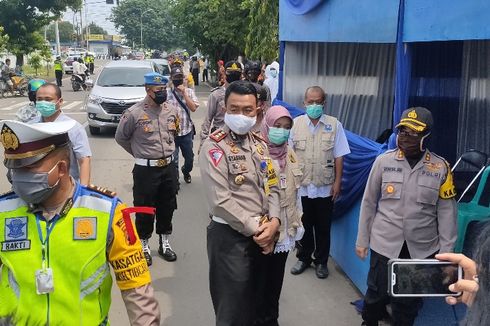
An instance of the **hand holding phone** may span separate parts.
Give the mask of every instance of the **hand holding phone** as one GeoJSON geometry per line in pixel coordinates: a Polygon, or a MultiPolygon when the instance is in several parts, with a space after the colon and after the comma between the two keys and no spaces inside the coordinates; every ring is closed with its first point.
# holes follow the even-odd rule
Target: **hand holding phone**
{"type": "Polygon", "coordinates": [[[476,264],[474,261],[462,254],[447,253],[435,255],[438,260],[448,261],[457,264],[462,267],[464,274],[464,279],[459,280],[455,283],[450,285],[450,290],[457,292],[463,292],[462,296],[457,298],[454,296],[450,296],[446,297],[446,302],[451,305],[453,305],[459,302],[462,302],[470,306],[474,299],[475,295],[479,288],[479,285],[477,281],[477,271],[476,264]]]}
{"type": "Polygon", "coordinates": [[[393,259],[388,262],[389,288],[389,294],[394,297],[437,297],[458,296],[462,294],[453,292],[448,288],[451,284],[455,283],[462,278],[462,268],[457,264],[446,261],[440,261],[436,259],[393,259]]]}

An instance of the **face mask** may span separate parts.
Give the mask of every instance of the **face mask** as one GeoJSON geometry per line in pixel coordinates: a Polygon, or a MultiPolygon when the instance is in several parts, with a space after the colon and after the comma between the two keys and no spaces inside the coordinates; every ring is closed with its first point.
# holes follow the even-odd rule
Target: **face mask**
{"type": "Polygon", "coordinates": [[[244,135],[248,133],[253,127],[256,123],[256,116],[252,117],[248,117],[244,115],[240,114],[231,114],[225,113],[224,122],[235,134],[240,135],[244,135]]]}
{"type": "Polygon", "coordinates": [[[240,80],[241,76],[241,74],[239,73],[231,73],[226,75],[226,81],[229,83],[231,83],[235,81],[240,80]]]}
{"type": "Polygon", "coordinates": [[[276,78],[278,74],[277,72],[278,71],[274,69],[273,71],[271,68],[270,73],[270,74],[272,78],[276,78]]]}
{"type": "Polygon", "coordinates": [[[159,105],[164,103],[167,99],[167,92],[165,91],[155,91],[154,93],[155,97],[153,99],[155,103],[159,105]]]}
{"type": "Polygon", "coordinates": [[[258,80],[258,78],[260,74],[260,72],[252,71],[251,71],[247,73],[248,80],[252,82],[255,82],[255,84],[258,80]]]}
{"type": "Polygon", "coordinates": [[[183,79],[178,79],[176,80],[172,80],[173,86],[176,87],[177,87],[183,84],[183,79]]]}
{"type": "Polygon", "coordinates": [[[37,101],[36,104],[36,109],[40,112],[41,116],[45,117],[49,117],[53,115],[57,111],[56,107],[56,103],[51,102],[47,101],[37,101]]]}
{"type": "Polygon", "coordinates": [[[429,135],[428,133],[422,137],[414,137],[403,135],[397,134],[397,144],[398,148],[402,151],[407,158],[416,158],[420,156],[425,150],[424,145],[424,141],[429,135]]]}
{"type": "Polygon", "coordinates": [[[312,119],[318,119],[323,113],[323,105],[319,104],[312,104],[306,106],[306,114],[312,119]]]}
{"type": "Polygon", "coordinates": [[[270,141],[270,142],[276,145],[281,145],[285,143],[289,138],[290,130],[288,129],[273,127],[269,127],[268,137],[270,141]]]}
{"type": "Polygon", "coordinates": [[[32,204],[38,204],[49,198],[59,184],[59,179],[53,186],[49,186],[48,178],[50,173],[55,169],[59,162],[48,172],[41,172],[35,173],[20,169],[11,169],[12,187],[15,193],[26,202],[32,204]]]}

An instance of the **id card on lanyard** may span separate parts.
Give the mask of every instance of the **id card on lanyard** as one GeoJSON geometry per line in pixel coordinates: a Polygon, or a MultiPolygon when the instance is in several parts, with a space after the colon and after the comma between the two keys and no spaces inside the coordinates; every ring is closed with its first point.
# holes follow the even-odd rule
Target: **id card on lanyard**
{"type": "Polygon", "coordinates": [[[54,291],[54,285],[53,270],[47,266],[47,247],[50,235],[55,225],[59,218],[59,215],[57,215],[50,221],[46,222],[46,237],[44,238],[42,233],[40,220],[41,218],[39,214],[36,214],[36,219],[37,229],[39,237],[41,243],[42,253],[42,264],[40,269],[36,270],[35,274],[36,292],[39,295],[51,293],[54,291]]]}

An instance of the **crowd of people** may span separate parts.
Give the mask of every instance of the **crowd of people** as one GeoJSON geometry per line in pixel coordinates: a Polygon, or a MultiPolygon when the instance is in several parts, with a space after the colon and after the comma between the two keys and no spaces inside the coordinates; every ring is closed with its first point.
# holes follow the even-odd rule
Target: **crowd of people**
{"type": "MultiPolygon", "coordinates": [[[[155,211],[137,210],[135,225],[128,217],[130,211],[113,192],[89,185],[91,152],[86,132],[81,125],[61,112],[63,101],[60,86],[42,81],[31,81],[29,98],[33,101],[18,117],[24,121],[7,120],[0,122],[0,136],[12,191],[0,197],[0,266],[0,323],[35,324],[107,324],[112,280],[109,265],[113,270],[132,325],[160,325],[160,307],[154,296],[149,268],[153,261],[148,241],[155,231],[159,241],[158,255],[170,262],[176,261],[178,256],[170,244],[181,172],[185,183],[191,183],[194,160],[193,144],[195,135],[199,135],[199,166],[208,205],[207,250],[209,265],[209,287],[217,325],[278,325],[280,297],[288,254],[296,248],[297,261],[289,273],[301,275],[313,262],[317,279],[329,277],[330,229],[335,201],[342,195],[343,157],[351,152],[341,121],[328,114],[327,93],[319,86],[308,87],[304,94],[304,114],[294,119],[286,108],[271,104],[278,89],[271,80],[278,77],[279,67],[275,62],[266,67],[255,61],[218,62],[220,85],[209,94],[205,119],[198,134],[191,116],[200,106],[189,78],[198,85],[199,71],[194,59],[188,67],[177,57],[171,57],[170,80],[155,72],[145,75],[146,97],[123,113],[115,135],[116,142],[134,158],[133,179],[133,204],[137,207],[152,207],[155,211]],[[48,250],[52,247],[70,248],[70,256],[63,250],[48,250]],[[179,170],[179,149],[184,160],[179,170]]],[[[435,258],[460,264],[465,270],[464,279],[450,286],[453,292],[463,291],[462,298],[447,297],[449,305],[461,301],[472,306],[467,317],[467,325],[488,325],[489,231],[484,232],[475,261],[452,252],[456,238],[456,201],[450,166],[444,159],[426,148],[434,122],[429,109],[417,107],[405,110],[397,127],[397,148],[379,156],[372,167],[362,201],[355,252],[363,260],[370,254],[370,267],[362,317],[365,325],[375,325],[386,316],[386,305],[391,302],[394,325],[413,325],[420,306],[420,299],[390,298],[387,294],[387,261],[394,258],[435,258]]]]}

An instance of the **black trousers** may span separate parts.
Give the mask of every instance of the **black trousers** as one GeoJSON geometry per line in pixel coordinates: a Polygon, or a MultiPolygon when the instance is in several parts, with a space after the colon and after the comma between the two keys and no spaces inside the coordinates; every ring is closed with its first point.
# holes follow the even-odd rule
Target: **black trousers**
{"type": "Polygon", "coordinates": [[[203,70],[202,77],[202,81],[204,82],[208,81],[208,69],[206,68],[204,69],[203,70]]]}
{"type": "Polygon", "coordinates": [[[61,70],[55,70],[55,72],[56,82],[57,86],[61,87],[62,85],[62,81],[63,71],[61,70]]]}
{"type": "MultiPolygon", "coordinates": [[[[409,326],[413,325],[423,302],[421,298],[400,298],[390,297],[387,292],[388,288],[388,258],[372,250],[371,249],[370,267],[367,282],[368,288],[364,300],[364,305],[362,313],[362,317],[368,326],[377,326],[379,320],[382,320],[386,314],[386,304],[391,303],[394,326],[409,326]]],[[[411,258],[407,245],[405,242],[398,258],[411,258]]],[[[434,254],[426,258],[432,258],[436,255],[434,254]]]]}
{"type": "Polygon", "coordinates": [[[315,264],[327,264],[330,250],[330,241],[331,219],[333,208],[333,204],[332,197],[322,198],[315,198],[301,197],[303,209],[303,215],[302,220],[305,231],[303,238],[297,243],[297,258],[309,265],[313,260],[315,264]],[[314,253],[314,260],[311,258],[314,253]]]}
{"type": "Polygon", "coordinates": [[[283,284],[284,274],[288,251],[270,255],[260,255],[258,262],[259,277],[258,286],[258,294],[256,300],[256,317],[254,325],[257,326],[278,326],[279,308],[279,301],[283,284]]]}
{"type": "Polygon", "coordinates": [[[172,162],[165,167],[150,167],[135,165],[133,169],[133,201],[134,206],[148,206],[156,208],[156,216],[151,216],[144,214],[136,214],[135,224],[139,237],[143,239],[147,239],[151,237],[154,229],[155,218],[156,220],[156,234],[172,234],[172,219],[174,210],[177,209],[176,190],[177,192],[177,177],[176,170],[172,162]]]}
{"type": "Polygon", "coordinates": [[[192,74],[194,81],[194,82],[196,86],[199,85],[199,69],[192,69],[192,74]]]}
{"type": "Polygon", "coordinates": [[[216,326],[249,326],[253,325],[255,318],[256,301],[259,277],[258,266],[262,254],[259,246],[253,241],[252,237],[247,237],[234,230],[228,225],[211,221],[207,229],[207,248],[209,264],[209,272],[210,292],[216,317],[216,326]]]}

